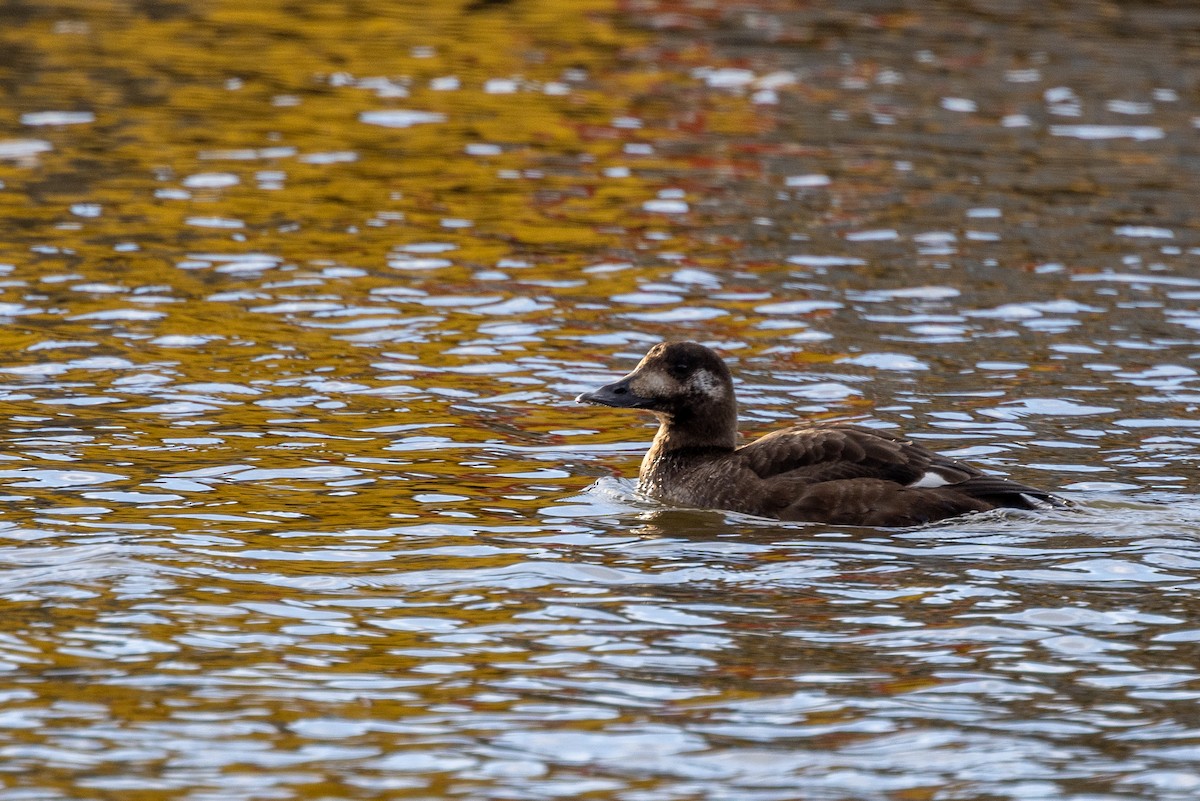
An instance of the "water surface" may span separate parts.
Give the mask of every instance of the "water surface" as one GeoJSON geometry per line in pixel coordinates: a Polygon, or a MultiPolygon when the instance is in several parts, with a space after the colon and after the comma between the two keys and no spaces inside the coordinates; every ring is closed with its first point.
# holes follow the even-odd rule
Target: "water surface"
{"type": "Polygon", "coordinates": [[[509,3],[34,4],[0,11],[0,213],[0,400],[4,413],[0,531],[0,799],[585,798],[618,800],[1193,799],[1200,785],[1197,450],[1200,257],[1194,202],[1200,153],[1193,10],[1153,3],[968,6],[934,3],[738,4],[516,1],[509,3]],[[661,507],[637,497],[630,479],[653,429],[629,412],[574,406],[573,395],[626,371],[653,342],[694,337],[729,355],[749,435],[805,418],[862,420],[1073,498],[1077,510],[983,515],[915,530],[844,530],[661,507]]]}

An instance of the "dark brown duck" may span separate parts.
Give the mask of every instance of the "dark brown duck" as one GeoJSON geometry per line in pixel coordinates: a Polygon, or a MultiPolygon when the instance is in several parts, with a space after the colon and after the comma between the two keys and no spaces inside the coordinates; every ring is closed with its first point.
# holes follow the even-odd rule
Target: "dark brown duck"
{"type": "Polygon", "coordinates": [[[845,424],[807,425],[776,431],[738,448],[737,409],[730,371],[715,352],[694,342],[656,344],[628,376],[577,398],[580,402],[653,411],[660,427],[641,464],[639,490],[670,504],[699,508],[715,508],[786,520],[862,526],[914,526],[968,513],[1003,508],[1032,509],[1047,503],[1060,506],[1064,502],[1044,490],[981,472],[977,467],[937,454],[908,440],[871,429],[845,424]]]}

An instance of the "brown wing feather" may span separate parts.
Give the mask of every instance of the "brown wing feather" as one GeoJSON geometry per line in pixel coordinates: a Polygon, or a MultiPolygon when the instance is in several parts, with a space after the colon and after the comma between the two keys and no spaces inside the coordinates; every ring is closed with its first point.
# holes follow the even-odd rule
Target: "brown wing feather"
{"type": "Polygon", "coordinates": [[[800,427],[774,432],[742,447],[737,452],[760,478],[766,479],[781,476],[818,482],[854,478],[877,478],[905,486],[919,481],[929,472],[937,473],[947,484],[955,484],[983,474],[974,467],[935,453],[913,442],[870,429],[846,425],[800,427]]]}
{"type": "Polygon", "coordinates": [[[855,426],[837,425],[817,427],[801,427],[775,432],[737,450],[746,465],[768,486],[763,508],[784,519],[811,520],[854,525],[917,525],[974,511],[983,511],[998,507],[1033,509],[1039,501],[1062,505],[1066,503],[1050,493],[1009,479],[988,475],[973,466],[936,453],[910,441],[886,433],[855,426]],[[935,487],[913,486],[932,474],[945,483],[935,487]]]}

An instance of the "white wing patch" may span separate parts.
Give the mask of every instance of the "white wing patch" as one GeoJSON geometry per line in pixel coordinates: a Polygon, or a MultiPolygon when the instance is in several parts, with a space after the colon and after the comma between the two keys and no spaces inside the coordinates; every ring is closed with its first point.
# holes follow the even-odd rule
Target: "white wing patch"
{"type": "Polygon", "coordinates": [[[927,471],[921,478],[914,482],[906,486],[910,488],[935,488],[944,486],[950,483],[942,474],[934,471],[927,471]]]}

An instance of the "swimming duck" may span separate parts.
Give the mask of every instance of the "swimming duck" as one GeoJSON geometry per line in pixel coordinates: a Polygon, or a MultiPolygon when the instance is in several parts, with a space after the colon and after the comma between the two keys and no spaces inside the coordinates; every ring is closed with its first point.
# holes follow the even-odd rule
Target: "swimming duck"
{"type": "Polygon", "coordinates": [[[667,503],[695,508],[714,508],[785,520],[860,526],[914,526],[964,514],[1001,508],[1032,509],[1044,504],[1062,505],[1066,502],[1043,490],[983,472],[976,467],[936,453],[906,439],[868,428],[841,423],[799,426],[777,431],[738,447],[737,408],[730,370],[713,350],[694,342],[655,344],[632,372],[619,380],[577,397],[577,402],[652,411],[660,426],[640,466],[639,491],[667,503]]]}

